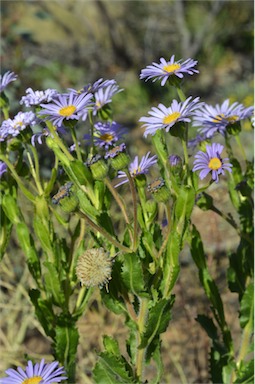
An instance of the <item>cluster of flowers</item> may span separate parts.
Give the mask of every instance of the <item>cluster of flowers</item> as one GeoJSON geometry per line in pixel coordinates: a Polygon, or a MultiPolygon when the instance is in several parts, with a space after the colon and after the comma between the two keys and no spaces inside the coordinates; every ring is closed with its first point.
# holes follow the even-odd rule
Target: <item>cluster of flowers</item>
{"type": "MultiPolygon", "coordinates": [[[[4,141],[17,136],[27,127],[31,127],[40,124],[41,128],[46,121],[51,121],[59,133],[65,133],[66,124],[70,121],[86,121],[89,111],[92,111],[93,116],[97,116],[100,111],[111,102],[114,95],[121,91],[115,80],[103,80],[102,78],[94,83],[86,86],[80,90],[68,89],[67,93],[60,93],[53,89],[48,89],[44,91],[33,91],[30,87],[26,91],[26,95],[21,98],[20,103],[28,107],[37,107],[38,111],[19,112],[13,119],[4,120],[0,128],[0,141],[4,141]]],[[[227,99],[221,105],[211,106],[199,101],[199,96],[194,99],[190,96],[182,103],[174,99],[169,107],[159,103],[158,107],[154,107],[148,112],[149,116],[141,117],[139,121],[143,123],[145,137],[155,134],[157,130],[163,129],[168,133],[173,126],[180,122],[192,122],[193,126],[198,127],[198,136],[187,144],[193,148],[202,141],[213,138],[218,132],[224,136],[229,126],[242,120],[251,117],[253,113],[253,107],[246,108],[236,102],[231,105],[227,99]]],[[[152,79],[152,81],[160,80],[162,87],[173,78],[181,79],[186,74],[192,75],[199,72],[194,68],[198,62],[191,59],[176,61],[174,55],[167,61],[161,57],[160,63],[154,63],[141,70],[140,78],[145,80],[152,79]]],[[[218,176],[226,170],[231,171],[231,165],[226,158],[222,160],[221,155],[224,148],[222,145],[213,143],[212,145],[206,145],[206,152],[199,151],[195,156],[193,171],[200,170],[200,180],[210,172],[213,180],[218,182],[218,176]]],[[[83,136],[87,142],[107,150],[112,149],[128,130],[114,121],[99,121],[94,124],[93,138],[90,134],[83,136]]],[[[157,162],[156,156],[150,157],[148,152],[139,163],[137,155],[128,167],[132,177],[149,172],[148,168],[157,162]]],[[[31,138],[32,144],[35,145],[35,141],[42,144],[42,137],[51,135],[45,125],[39,133],[33,134],[31,138]]],[[[1,79],[1,93],[9,83],[18,78],[13,72],[7,72],[1,79]]],[[[120,152],[125,151],[125,144],[121,143],[114,151],[109,151],[104,158],[113,157],[120,152]]],[[[126,175],[119,170],[118,177],[122,180],[117,186],[127,182],[126,175]]],[[[0,164],[0,170],[1,176],[6,170],[5,164],[0,164]]],[[[72,145],[70,151],[76,148],[72,145]]]]}

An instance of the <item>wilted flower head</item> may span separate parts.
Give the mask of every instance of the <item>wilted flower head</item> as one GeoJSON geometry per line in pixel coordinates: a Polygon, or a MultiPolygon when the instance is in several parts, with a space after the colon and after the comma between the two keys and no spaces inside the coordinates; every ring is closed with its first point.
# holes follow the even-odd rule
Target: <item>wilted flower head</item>
{"type": "Polygon", "coordinates": [[[90,103],[92,98],[92,94],[84,94],[76,95],[73,93],[68,94],[64,94],[60,95],[56,98],[54,98],[53,102],[48,104],[40,104],[43,109],[38,114],[47,120],[48,119],[53,122],[53,124],[59,127],[61,126],[65,120],[79,120],[80,116],[84,121],[87,115],[87,108],[90,103]]]}
{"type": "Polygon", "coordinates": [[[63,367],[57,367],[60,365],[57,361],[50,363],[45,363],[43,358],[40,363],[36,363],[35,365],[29,360],[26,367],[24,371],[20,366],[17,370],[12,369],[8,369],[4,372],[9,376],[0,379],[0,384],[49,384],[58,383],[67,379],[67,376],[61,376],[66,374],[63,367]]]}
{"type": "Polygon", "coordinates": [[[9,71],[2,75],[4,76],[0,75],[0,92],[2,92],[10,82],[15,81],[17,79],[17,75],[13,72],[9,71]]]}
{"type": "Polygon", "coordinates": [[[192,170],[194,171],[201,170],[199,176],[201,180],[205,178],[210,172],[212,176],[212,180],[216,181],[216,184],[219,180],[219,175],[222,174],[224,175],[226,169],[228,172],[232,172],[231,167],[233,166],[227,161],[230,159],[226,158],[222,159],[220,155],[224,148],[222,144],[214,143],[211,145],[206,145],[206,152],[199,151],[195,156],[194,166],[192,170]]]}
{"type": "Polygon", "coordinates": [[[143,117],[138,120],[145,123],[142,127],[146,127],[144,134],[145,138],[149,134],[154,135],[158,129],[165,129],[167,133],[172,126],[178,122],[189,122],[191,121],[190,117],[193,115],[194,111],[199,105],[199,96],[193,100],[191,96],[183,102],[179,102],[174,99],[170,107],[167,107],[160,103],[157,108],[153,107],[148,113],[152,116],[147,117],[143,117]]]}
{"type": "Polygon", "coordinates": [[[154,82],[157,80],[161,80],[161,86],[164,86],[169,77],[174,75],[182,79],[185,73],[192,75],[200,72],[193,67],[198,63],[190,58],[184,61],[182,59],[175,62],[175,55],[172,55],[169,61],[167,61],[163,58],[160,58],[160,63],[153,63],[145,68],[141,70],[140,79],[145,79],[145,81],[150,79],[154,82]]]}
{"type": "Polygon", "coordinates": [[[20,112],[12,119],[10,119],[4,120],[0,128],[0,132],[2,137],[5,136],[5,138],[9,136],[15,137],[19,135],[21,131],[22,131],[28,126],[32,126],[36,124],[38,120],[35,114],[31,111],[27,112],[20,112]]]}
{"type": "Polygon", "coordinates": [[[26,95],[21,97],[20,104],[25,104],[26,108],[27,107],[34,105],[38,105],[44,102],[49,102],[53,100],[58,94],[58,91],[54,89],[47,89],[44,91],[38,91],[40,90],[33,91],[31,87],[26,90],[26,95]]]}
{"type": "MultiPolygon", "coordinates": [[[[149,152],[144,156],[143,157],[139,164],[139,161],[138,156],[135,156],[135,159],[130,163],[129,167],[129,171],[132,177],[134,178],[138,176],[139,175],[143,175],[148,173],[149,172],[149,168],[157,162],[157,156],[155,155],[151,157],[148,156],[150,156],[150,152],[149,152]]],[[[114,187],[117,187],[129,181],[128,180],[126,173],[122,171],[118,171],[118,173],[117,177],[123,180],[114,187]]]]}
{"type": "Polygon", "coordinates": [[[111,278],[112,264],[112,260],[109,256],[109,253],[102,248],[94,248],[88,250],[83,254],[79,257],[77,264],[76,271],[77,276],[80,281],[82,285],[89,287],[97,286],[101,287],[106,284],[111,278]]]}
{"type": "Polygon", "coordinates": [[[196,111],[194,115],[194,124],[192,125],[202,127],[198,129],[206,138],[212,138],[217,132],[225,136],[227,126],[229,126],[242,120],[251,117],[254,111],[253,106],[246,108],[243,105],[236,102],[231,105],[230,106],[229,101],[227,98],[221,105],[217,104],[215,107],[206,104],[202,104],[196,111]]]}

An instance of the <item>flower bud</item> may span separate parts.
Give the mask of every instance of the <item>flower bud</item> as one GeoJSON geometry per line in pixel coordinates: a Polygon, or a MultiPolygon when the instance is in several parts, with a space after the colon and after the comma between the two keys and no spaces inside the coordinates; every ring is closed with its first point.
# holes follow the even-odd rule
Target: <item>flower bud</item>
{"type": "Polygon", "coordinates": [[[92,175],[95,180],[102,180],[107,176],[108,172],[108,166],[105,162],[103,157],[101,155],[97,154],[91,158],[86,162],[86,165],[90,168],[92,175]]]}
{"type": "Polygon", "coordinates": [[[126,150],[126,145],[123,143],[111,149],[106,153],[105,158],[110,158],[111,162],[111,166],[116,170],[121,170],[125,168],[129,165],[130,161],[130,157],[127,155],[126,150]]]}
{"type": "Polygon", "coordinates": [[[97,286],[101,287],[106,284],[111,278],[112,264],[112,260],[109,256],[109,253],[102,248],[92,248],[94,249],[89,249],[85,251],[85,253],[80,256],[77,263],[76,272],[77,276],[80,281],[82,285],[89,287],[97,286]]]}
{"type": "Polygon", "coordinates": [[[165,182],[162,178],[158,178],[153,182],[150,184],[149,184],[147,188],[150,193],[152,193],[154,199],[158,202],[164,202],[164,203],[168,201],[171,195],[171,194],[168,188],[166,187],[165,182]]]}

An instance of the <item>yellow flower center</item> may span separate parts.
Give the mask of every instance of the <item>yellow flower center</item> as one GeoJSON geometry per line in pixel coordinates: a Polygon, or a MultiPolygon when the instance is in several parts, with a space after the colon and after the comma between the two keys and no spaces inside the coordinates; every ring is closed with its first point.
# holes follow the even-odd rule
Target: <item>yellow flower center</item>
{"type": "Polygon", "coordinates": [[[19,129],[23,124],[23,123],[24,122],[21,121],[17,122],[14,126],[15,129],[19,129]]]}
{"type": "Polygon", "coordinates": [[[163,122],[164,124],[168,124],[172,123],[172,122],[177,120],[181,115],[179,112],[175,112],[173,113],[168,115],[163,118],[163,122]]]}
{"type": "Polygon", "coordinates": [[[166,65],[163,67],[163,71],[164,70],[169,73],[172,73],[179,69],[182,66],[179,64],[176,63],[172,64],[166,65]]]}
{"type": "Polygon", "coordinates": [[[107,133],[100,136],[101,141],[102,140],[106,142],[110,142],[113,138],[113,135],[107,133]]]}
{"type": "Polygon", "coordinates": [[[209,163],[208,166],[210,169],[214,170],[218,170],[222,165],[222,163],[220,159],[216,157],[214,158],[212,158],[209,163]]]}
{"type": "Polygon", "coordinates": [[[70,116],[76,111],[76,107],[73,105],[68,106],[64,107],[59,110],[59,114],[66,117],[70,116]]]}
{"type": "Polygon", "coordinates": [[[40,376],[35,376],[24,380],[21,384],[38,384],[44,379],[40,376]]]}
{"type": "Polygon", "coordinates": [[[212,121],[216,123],[220,122],[220,120],[221,122],[224,117],[225,119],[225,115],[223,114],[218,114],[220,115],[216,115],[214,119],[212,121]]]}
{"type": "Polygon", "coordinates": [[[132,176],[134,176],[142,171],[141,170],[140,166],[139,165],[138,168],[132,171],[132,176]]]}
{"type": "Polygon", "coordinates": [[[233,115],[228,117],[227,116],[226,120],[229,121],[230,124],[233,124],[238,120],[239,116],[237,115],[233,115]]]}

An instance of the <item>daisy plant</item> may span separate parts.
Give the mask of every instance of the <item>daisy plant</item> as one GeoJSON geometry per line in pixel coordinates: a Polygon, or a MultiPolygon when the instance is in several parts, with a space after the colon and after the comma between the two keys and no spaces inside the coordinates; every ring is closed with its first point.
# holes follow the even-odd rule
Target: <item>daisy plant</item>
{"type": "Polygon", "coordinates": [[[26,364],[23,358],[21,367],[7,369],[1,383],[25,384],[65,382],[70,383],[92,382],[99,383],[164,383],[168,377],[162,359],[162,341],[175,309],[175,289],[182,267],[179,258],[184,246],[197,270],[198,278],[210,305],[207,313],[198,315],[196,319],[206,332],[210,341],[208,350],[210,362],[208,375],[214,383],[225,382],[251,382],[253,365],[250,359],[249,341],[253,330],[253,263],[251,259],[253,252],[253,163],[246,155],[239,137],[243,120],[251,117],[254,108],[226,100],[211,107],[197,95],[186,97],[182,87],[189,75],[198,75],[197,61],[190,58],[177,60],[173,54],[169,60],[162,58],[141,70],[140,80],[159,81],[162,87],[173,86],[177,94],[163,103],[157,100],[155,106],[148,106],[148,114],[137,121],[142,145],[137,145],[125,124],[115,121],[111,103],[116,94],[123,91],[115,81],[101,78],[76,90],[70,88],[61,92],[51,89],[36,91],[29,87],[20,101],[20,111],[13,112],[4,91],[17,77],[11,70],[1,77],[1,99],[4,106],[0,130],[1,224],[0,249],[3,262],[10,245],[18,243],[34,282],[28,292],[40,329],[52,343],[53,363],[34,362],[38,357],[39,351],[27,351],[30,359],[26,364]],[[193,210],[196,205],[202,212],[211,210],[235,230],[240,244],[229,253],[228,269],[224,275],[231,292],[236,292],[240,303],[235,314],[240,324],[241,342],[236,341],[231,332],[220,291],[207,263],[207,251],[193,222],[193,210]],[[94,300],[100,300],[108,311],[123,317],[126,337],[120,348],[118,338],[105,334],[94,367],[77,368],[79,341],[78,320],[89,312],[94,300]],[[235,217],[216,206],[212,194],[220,184],[232,205],[235,217]],[[238,159],[232,138],[236,137],[243,160],[238,159]]]}

